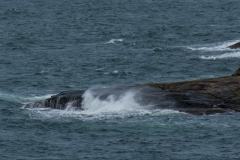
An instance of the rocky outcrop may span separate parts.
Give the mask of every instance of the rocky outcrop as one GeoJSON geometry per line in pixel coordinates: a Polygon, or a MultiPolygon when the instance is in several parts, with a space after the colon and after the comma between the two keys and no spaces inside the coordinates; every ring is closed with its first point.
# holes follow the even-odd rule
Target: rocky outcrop
{"type": "MultiPolygon", "coordinates": [[[[191,81],[168,83],[150,83],[138,85],[130,87],[117,88],[111,89],[96,89],[94,92],[94,96],[98,97],[103,100],[107,100],[110,95],[115,95],[115,97],[120,97],[122,93],[123,93],[129,90],[138,90],[139,103],[146,105],[151,104],[152,108],[150,109],[158,108],[171,109],[179,111],[198,115],[207,114],[211,114],[229,112],[240,112],[240,68],[231,76],[191,81]]],[[[82,102],[84,98],[84,90],[78,90],[76,91],[70,91],[62,92],[47,99],[46,100],[33,103],[26,104],[25,108],[45,107],[49,107],[59,109],[65,109],[69,104],[77,109],[82,110],[82,102]]]]}
{"type": "Polygon", "coordinates": [[[238,42],[234,44],[227,47],[227,48],[234,49],[240,48],[240,42],[238,42]]]}
{"type": "Polygon", "coordinates": [[[51,108],[60,109],[64,109],[68,106],[66,105],[72,105],[70,106],[75,107],[78,109],[82,109],[81,106],[82,101],[83,97],[82,96],[84,92],[83,90],[76,90],[74,91],[68,91],[62,92],[56,95],[52,96],[49,98],[45,100],[32,103],[29,103],[24,106],[24,108],[51,108]]]}
{"type": "Polygon", "coordinates": [[[236,70],[232,76],[240,76],[240,68],[236,70]]]}
{"type": "Polygon", "coordinates": [[[235,112],[240,112],[240,78],[239,74],[240,68],[231,76],[223,77],[210,79],[191,81],[184,82],[168,83],[157,83],[147,84],[145,85],[153,86],[159,89],[168,93],[167,96],[169,96],[176,101],[174,109],[184,112],[195,114],[210,114],[228,112],[234,111],[235,112]]]}

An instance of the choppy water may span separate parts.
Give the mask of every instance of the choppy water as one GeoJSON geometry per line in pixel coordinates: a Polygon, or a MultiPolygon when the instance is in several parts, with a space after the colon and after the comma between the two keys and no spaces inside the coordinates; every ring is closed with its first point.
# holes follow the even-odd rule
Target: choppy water
{"type": "Polygon", "coordinates": [[[214,0],[208,1],[186,0],[167,0],[157,1],[151,0],[95,1],[79,1],[75,0],[69,1],[58,0],[48,1],[12,0],[0,2],[0,145],[0,159],[7,159],[151,159],[240,159],[239,151],[240,141],[238,137],[240,130],[240,117],[238,113],[221,114],[210,116],[196,116],[169,110],[150,110],[135,101],[136,93],[129,92],[117,100],[110,97],[107,102],[94,99],[89,89],[85,95],[86,99],[83,104],[86,110],[82,112],[71,110],[71,107],[65,110],[41,109],[21,109],[25,103],[32,102],[46,98],[61,91],[81,89],[127,86],[148,82],[171,82],[223,76],[232,74],[239,66],[240,50],[231,50],[226,47],[240,40],[240,32],[239,28],[240,20],[240,1],[234,0],[214,0]]]}

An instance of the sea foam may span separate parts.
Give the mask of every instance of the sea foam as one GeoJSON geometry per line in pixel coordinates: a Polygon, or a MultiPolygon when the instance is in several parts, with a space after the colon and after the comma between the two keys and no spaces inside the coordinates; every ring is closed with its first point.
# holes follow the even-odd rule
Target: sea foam
{"type": "Polygon", "coordinates": [[[82,105],[83,108],[85,113],[88,114],[94,114],[110,112],[114,112],[129,111],[138,110],[143,108],[140,104],[136,102],[135,98],[136,94],[134,91],[127,91],[123,93],[123,94],[119,96],[114,95],[109,95],[106,99],[102,100],[101,101],[100,96],[97,96],[97,98],[91,90],[87,90],[84,94],[83,96],[84,98],[82,105]]]}
{"type": "Polygon", "coordinates": [[[240,58],[240,52],[234,52],[232,53],[227,53],[218,55],[210,56],[200,56],[201,59],[212,60],[220,59],[233,58],[240,58]]]}
{"type": "Polygon", "coordinates": [[[102,92],[98,90],[92,89],[87,89],[83,95],[83,99],[82,106],[83,110],[76,109],[69,103],[65,110],[53,109],[49,108],[45,109],[35,108],[29,109],[29,117],[36,119],[45,119],[58,120],[60,119],[65,121],[70,118],[82,120],[98,120],[105,119],[120,118],[124,118],[140,116],[158,116],[178,113],[180,112],[166,109],[148,109],[152,106],[147,106],[140,103],[139,100],[140,99],[139,94],[140,91],[131,89],[118,92],[117,91],[107,95],[105,94],[109,92],[102,92]]]}
{"type": "Polygon", "coordinates": [[[195,46],[187,47],[189,49],[195,51],[211,51],[209,52],[214,51],[231,51],[231,49],[227,47],[229,46],[236,43],[240,41],[240,40],[235,40],[233,41],[229,41],[217,43],[203,45],[199,46],[195,46]]]}
{"type": "Polygon", "coordinates": [[[108,44],[112,44],[116,42],[122,42],[124,40],[122,39],[112,39],[109,41],[105,43],[108,44]]]}

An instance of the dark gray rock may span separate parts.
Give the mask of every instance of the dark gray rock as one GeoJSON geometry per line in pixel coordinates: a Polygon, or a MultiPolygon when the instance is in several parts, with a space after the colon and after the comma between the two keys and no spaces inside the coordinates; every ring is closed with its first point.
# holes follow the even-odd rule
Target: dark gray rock
{"type": "Polygon", "coordinates": [[[74,91],[68,91],[62,92],[56,95],[52,96],[49,98],[45,100],[32,103],[27,104],[23,107],[26,108],[50,108],[61,109],[65,109],[70,102],[71,104],[71,106],[76,108],[82,110],[81,105],[83,97],[82,96],[84,92],[83,90],[78,90],[74,91]]]}
{"type": "Polygon", "coordinates": [[[240,42],[238,42],[232,45],[228,46],[228,48],[233,49],[235,49],[240,48],[240,42]]]}
{"type": "MultiPolygon", "coordinates": [[[[240,112],[240,67],[232,76],[228,76],[224,77],[208,79],[181,82],[169,83],[150,83],[133,86],[129,87],[113,88],[108,88],[96,89],[92,90],[92,96],[104,101],[104,100],[108,100],[111,95],[116,100],[120,99],[125,93],[130,91],[136,93],[135,98],[137,102],[144,106],[152,106],[147,109],[154,109],[158,108],[167,109],[171,109],[179,111],[198,115],[207,114],[211,114],[229,112],[240,112]]],[[[85,91],[81,90],[77,90],[75,91],[70,91],[62,92],[49,98],[45,100],[33,103],[26,104],[24,107],[27,108],[39,108],[48,107],[58,109],[65,109],[69,104],[79,110],[83,110],[82,106],[82,102],[84,98],[85,91]]]]}
{"type": "Polygon", "coordinates": [[[240,76],[240,68],[237,70],[236,70],[232,76],[240,76]]]}

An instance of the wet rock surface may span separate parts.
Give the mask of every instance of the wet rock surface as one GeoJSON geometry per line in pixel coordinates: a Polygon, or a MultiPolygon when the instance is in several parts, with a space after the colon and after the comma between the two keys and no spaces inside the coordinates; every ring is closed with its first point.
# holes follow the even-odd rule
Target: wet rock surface
{"type": "Polygon", "coordinates": [[[56,95],[52,96],[49,98],[45,100],[32,103],[27,104],[23,107],[26,108],[51,108],[60,109],[64,109],[68,106],[66,105],[72,105],[70,106],[75,107],[78,109],[83,109],[81,108],[82,98],[83,100],[82,96],[84,92],[83,90],[76,90],[74,91],[68,91],[62,92],[56,95]]]}
{"type": "Polygon", "coordinates": [[[240,42],[238,42],[232,45],[228,46],[228,48],[233,49],[235,49],[240,48],[240,42]]]}
{"type": "MultiPolygon", "coordinates": [[[[191,81],[168,83],[150,83],[137,85],[135,86],[118,88],[108,89],[98,89],[94,90],[93,96],[100,98],[102,100],[106,100],[110,95],[114,95],[116,97],[120,97],[124,93],[130,90],[139,93],[135,95],[138,97],[140,104],[147,105],[151,104],[151,109],[161,108],[166,109],[171,109],[179,111],[198,115],[207,114],[212,114],[228,112],[240,112],[240,68],[231,76],[191,81]]],[[[49,98],[45,100],[33,103],[26,104],[24,108],[36,108],[49,107],[57,109],[65,109],[69,104],[79,110],[83,110],[82,106],[82,102],[84,97],[85,90],[77,90],[75,91],[70,91],[62,92],[49,98]]]]}
{"type": "Polygon", "coordinates": [[[145,84],[148,85],[153,86],[168,93],[167,96],[176,101],[174,109],[184,112],[188,113],[197,114],[210,114],[228,112],[240,112],[240,76],[227,76],[229,77],[224,77],[209,79],[192,81],[172,83],[159,83],[145,84]]]}

